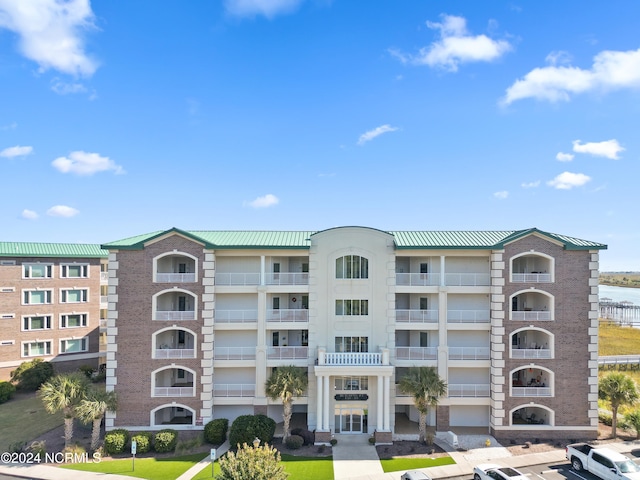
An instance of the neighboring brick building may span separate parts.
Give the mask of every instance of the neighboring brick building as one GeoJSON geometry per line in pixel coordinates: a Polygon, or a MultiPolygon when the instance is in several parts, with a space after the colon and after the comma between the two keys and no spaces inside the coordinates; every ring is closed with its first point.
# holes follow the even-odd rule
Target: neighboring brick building
{"type": "MultiPolygon", "coordinates": [[[[99,245],[42,243],[0,242],[0,380],[9,380],[11,371],[23,362],[38,358],[53,362],[57,371],[74,370],[83,365],[90,365],[97,368],[100,363],[105,363],[106,358],[100,359],[99,344],[101,319],[106,335],[107,254],[99,245]]],[[[102,343],[106,345],[104,334],[102,343]]]]}
{"type": "Polygon", "coordinates": [[[275,367],[292,364],[307,368],[309,377],[308,395],[295,400],[293,411],[303,417],[318,439],[327,441],[332,433],[376,434],[380,439],[399,438],[400,428],[418,420],[412,399],[397,388],[398,381],[410,365],[434,366],[448,385],[448,392],[427,419],[440,432],[465,427],[481,427],[499,438],[533,437],[597,437],[598,254],[606,245],[537,230],[469,232],[386,232],[364,227],[342,227],[316,232],[267,232],[183,231],[176,229],[139,236],[103,245],[109,252],[109,306],[107,336],[107,388],[119,392],[119,412],[107,416],[106,427],[155,430],[171,423],[175,428],[199,429],[210,419],[262,412],[281,422],[282,405],[265,397],[264,383],[275,367]]]}

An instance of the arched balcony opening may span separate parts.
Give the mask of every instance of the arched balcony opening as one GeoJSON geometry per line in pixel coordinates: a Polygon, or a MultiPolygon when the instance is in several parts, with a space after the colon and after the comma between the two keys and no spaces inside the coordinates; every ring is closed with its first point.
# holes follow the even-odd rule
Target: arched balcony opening
{"type": "Polygon", "coordinates": [[[154,269],[153,267],[154,282],[161,283],[191,283],[196,282],[197,276],[197,267],[198,265],[197,258],[187,253],[174,251],[162,254],[153,259],[154,269]]]}
{"type": "Polygon", "coordinates": [[[153,352],[153,358],[160,359],[171,359],[196,358],[196,341],[197,335],[189,329],[174,326],[166,328],[154,333],[152,338],[153,352]]]}
{"type": "Polygon", "coordinates": [[[172,404],[159,406],[151,411],[150,420],[151,426],[180,425],[186,425],[195,426],[196,415],[194,410],[185,405],[173,403],[172,404]]]}
{"type": "Polygon", "coordinates": [[[554,396],[553,388],[554,382],[554,373],[548,369],[531,363],[529,366],[520,367],[511,371],[511,397],[550,397],[554,396]]]}
{"type": "Polygon", "coordinates": [[[526,327],[515,331],[511,333],[511,343],[510,341],[511,351],[510,358],[517,359],[550,359],[554,357],[554,335],[548,331],[543,329],[532,327],[526,327]]]}
{"type": "Polygon", "coordinates": [[[188,368],[172,365],[170,366],[161,368],[152,372],[152,397],[195,397],[195,372],[188,368]]]}
{"type": "Polygon", "coordinates": [[[554,317],[554,297],[549,293],[533,289],[518,291],[510,297],[511,306],[510,311],[510,319],[514,321],[552,321],[554,317]]]}
{"type": "Polygon", "coordinates": [[[544,406],[532,404],[528,404],[526,405],[517,407],[510,412],[511,426],[531,425],[540,426],[554,426],[554,411],[544,406]]]}
{"type": "Polygon", "coordinates": [[[537,252],[525,252],[510,258],[511,283],[549,283],[554,281],[554,275],[555,259],[548,255],[537,252]]]}
{"type": "Polygon", "coordinates": [[[178,320],[196,320],[196,311],[197,297],[192,293],[186,290],[174,288],[174,289],[162,291],[154,295],[152,299],[153,320],[173,321],[178,320]]]}

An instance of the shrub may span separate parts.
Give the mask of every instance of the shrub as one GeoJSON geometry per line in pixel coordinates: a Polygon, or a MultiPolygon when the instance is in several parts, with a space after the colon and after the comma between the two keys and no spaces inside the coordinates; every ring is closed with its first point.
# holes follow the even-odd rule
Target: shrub
{"type": "Polygon", "coordinates": [[[298,449],[303,445],[304,441],[304,440],[301,436],[295,435],[290,435],[286,440],[285,445],[290,449],[294,449],[292,450],[298,449]]]}
{"type": "Polygon", "coordinates": [[[338,440],[334,438],[333,437],[330,441],[330,443],[333,447],[334,446],[338,443],[338,440]]]}
{"type": "Polygon", "coordinates": [[[46,441],[42,440],[43,441],[33,441],[29,447],[29,451],[33,453],[35,455],[39,455],[43,459],[46,453],[46,441]]]}
{"type": "Polygon", "coordinates": [[[83,365],[78,368],[78,370],[82,373],[89,379],[91,379],[92,375],[93,374],[95,370],[92,366],[88,365],[83,365]]]}
{"type": "Polygon", "coordinates": [[[314,432],[308,430],[308,429],[297,427],[299,428],[295,428],[291,431],[291,435],[297,435],[303,438],[304,441],[303,445],[313,445],[315,442],[315,436],[314,432]]]}
{"type": "Polygon", "coordinates": [[[26,446],[26,442],[22,441],[18,441],[9,445],[8,450],[11,453],[19,453],[24,452],[26,446]]]}
{"type": "Polygon", "coordinates": [[[599,412],[598,417],[599,415],[599,421],[605,425],[610,426],[612,425],[612,414],[607,412],[599,412]]]}
{"type": "Polygon", "coordinates": [[[223,444],[227,437],[228,425],[229,422],[228,419],[222,418],[220,419],[216,419],[209,422],[205,425],[204,432],[204,437],[207,442],[211,444],[218,445],[223,444]]]}
{"type": "Polygon", "coordinates": [[[2,381],[0,384],[0,404],[5,402],[11,399],[17,388],[11,383],[7,381],[2,381]]]}
{"type": "Polygon", "coordinates": [[[104,445],[106,453],[111,454],[120,454],[124,452],[127,445],[129,441],[130,435],[127,429],[116,429],[109,432],[105,435],[104,445]]]}
{"type": "Polygon", "coordinates": [[[76,444],[65,447],[62,451],[62,453],[66,455],[66,454],[70,454],[78,458],[86,454],[86,449],[80,445],[76,444]]]}
{"type": "Polygon", "coordinates": [[[17,388],[22,390],[33,391],[37,390],[40,386],[54,375],[54,370],[53,366],[50,362],[46,362],[39,358],[33,360],[21,363],[16,370],[15,370],[10,373],[12,382],[16,383],[17,388]]]}
{"type": "Polygon", "coordinates": [[[156,452],[160,453],[164,453],[174,451],[176,447],[178,439],[178,432],[172,429],[163,429],[155,434],[154,441],[154,448],[156,452]]]}
{"type": "Polygon", "coordinates": [[[245,444],[252,445],[255,438],[259,438],[262,443],[268,443],[272,441],[275,430],[276,424],[274,420],[264,415],[245,415],[237,417],[230,428],[229,437],[230,445],[235,446],[245,444]]]}
{"type": "Polygon", "coordinates": [[[220,474],[215,476],[217,480],[239,480],[256,479],[285,480],[289,477],[281,461],[280,453],[274,448],[268,445],[261,445],[256,448],[250,445],[244,444],[235,453],[231,451],[224,455],[219,460],[220,474]]]}
{"type": "Polygon", "coordinates": [[[369,439],[368,440],[370,444],[375,445],[376,442],[375,437],[369,437],[369,439]]]}
{"type": "Polygon", "coordinates": [[[138,454],[146,453],[151,450],[152,434],[149,432],[141,432],[136,434],[131,437],[131,442],[136,441],[136,450],[138,454]]]}

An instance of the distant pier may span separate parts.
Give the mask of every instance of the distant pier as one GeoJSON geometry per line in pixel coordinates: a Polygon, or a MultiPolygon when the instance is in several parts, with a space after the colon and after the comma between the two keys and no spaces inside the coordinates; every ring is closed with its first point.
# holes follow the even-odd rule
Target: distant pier
{"type": "Polygon", "coordinates": [[[640,327],[640,306],[635,305],[631,302],[625,301],[619,302],[615,302],[608,298],[601,298],[599,303],[600,313],[600,318],[607,320],[612,321],[621,325],[632,326],[636,326],[640,327]]]}

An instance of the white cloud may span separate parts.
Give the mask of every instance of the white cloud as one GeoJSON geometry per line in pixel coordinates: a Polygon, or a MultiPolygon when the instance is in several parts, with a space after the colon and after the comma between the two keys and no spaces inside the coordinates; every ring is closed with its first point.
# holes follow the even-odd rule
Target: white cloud
{"type": "Polygon", "coordinates": [[[575,155],[571,154],[562,152],[558,152],[556,156],[556,160],[563,162],[569,162],[573,160],[575,155]]]}
{"type": "Polygon", "coordinates": [[[494,40],[485,35],[470,35],[466,28],[466,19],[462,17],[449,15],[442,15],[442,23],[427,21],[428,28],[439,31],[440,40],[420,49],[417,55],[404,54],[396,50],[390,50],[390,53],[404,63],[411,63],[419,65],[427,65],[431,67],[439,67],[452,72],[457,71],[460,64],[471,62],[488,62],[497,59],[513,48],[506,40],[494,40]]]}
{"type": "Polygon", "coordinates": [[[545,59],[549,65],[565,65],[571,63],[571,57],[569,53],[565,51],[554,51],[547,55],[545,59]]]}
{"type": "Polygon", "coordinates": [[[33,147],[29,146],[15,146],[6,148],[0,152],[0,157],[11,158],[21,156],[25,156],[31,154],[33,151],[33,147]]]}
{"type": "Polygon", "coordinates": [[[563,172],[554,178],[554,179],[547,182],[547,185],[557,189],[562,189],[567,190],[576,187],[581,186],[585,184],[591,180],[589,176],[579,173],[563,172]]]}
{"type": "Polygon", "coordinates": [[[47,210],[47,215],[51,216],[60,217],[68,217],[66,218],[72,217],[78,214],[80,212],[76,209],[68,206],[62,205],[56,205],[47,210]]]}
{"type": "Polygon", "coordinates": [[[524,188],[535,188],[539,186],[540,184],[540,180],[526,183],[522,183],[521,186],[524,188]]]}
{"type": "Polygon", "coordinates": [[[52,164],[55,168],[63,173],[73,173],[79,175],[92,175],[99,172],[113,170],[115,174],[121,174],[125,173],[122,167],[118,165],[112,160],[107,157],[103,157],[96,153],[92,153],[81,151],[75,151],[70,153],[68,157],[60,157],[54,160],[52,164]]]}
{"type": "Polygon", "coordinates": [[[595,56],[591,69],[586,70],[575,67],[550,65],[546,67],[535,68],[508,88],[505,96],[501,102],[507,105],[515,101],[527,98],[533,98],[553,102],[570,100],[571,95],[597,90],[604,91],[627,88],[640,88],[640,49],[628,51],[603,51],[595,56]]]}
{"type": "Polygon", "coordinates": [[[289,13],[295,10],[303,0],[225,0],[225,8],[231,15],[243,17],[248,16],[262,15],[268,18],[272,18],[277,15],[289,13]]]}
{"type": "Polygon", "coordinates": [[[366,132],[359,137],[357,144],[362,145],[369,141],[370,141],[380,135],[398,130],[398,127],[393,127],[388,124],[385,124],[374,129],[366,132]]]}
{"type": "Polygon", "coordinates": [[[494,197],[498,199],[505,199],[508,197],[509,193],[508,191],[498,191],[493,194],[494,197]]]}
{"type": "Polygon", "coordinates": [[[24,209],[21,214],[22,218],[30,220],[34,220],[38,218],[39,216],[36,212],[28,209],[24,209]]]}
{"type": "Polygon", "coordinates": [[[19,36],[19,49],[24,56],[38,63],[41,72],[51,68],[68,74],[91,76],[97,68],[96,63],[85,54],[83,34],[87,31],[95,28],[94,17],[89,0],[0,0],[0,27],[13,31],[19,36]]]}
{"type": "Polygon", "coordinates": [[[54,78],[51,83],[51,90],[60,95],[65,95],[79,93],[83,93],[87,91],[86,87],[82,84],[78,83],[70,83],[62,81],[58,78],[54,78]]]}
{"type": "Polygon", "coordinates": [[[250,206],[254,208],[264,208],[269,207],[275,205],[279,203],[279,199],[275,195],[271,194],[266,194],[265,196],[259,197],[252,201],[247,203],[250,206]]]}
{"type": "Polygon", "coordinates": [[[620,158],[617,154],[625,150],[618,142],[616,139],[599,142],[590,142],[582,144],[580,140],[573,141],[573,151],[580,153],[584,153],[596,156],[600,156],[615,160],[620,158]]]}

